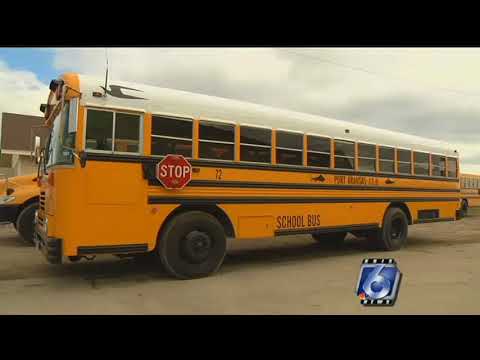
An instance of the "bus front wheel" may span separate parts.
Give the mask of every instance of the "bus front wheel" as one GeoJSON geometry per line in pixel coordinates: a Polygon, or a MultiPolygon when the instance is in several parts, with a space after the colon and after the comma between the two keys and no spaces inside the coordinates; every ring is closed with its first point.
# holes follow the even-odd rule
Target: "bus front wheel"
{"type": "Polygon", "coordinates": [[[226,238],[224,230],[222,226],[216,218],[207,213],[199,211],[190,211],[178,215],[171,219],[162,232],[159,240],[158,249],[158,253],[161,261],[166,271],[171,275],[179,279],[188,279],[204,277],[216,272],[220,267],[224,259],[226,252],[226,238]]]}
{"type": "Polygon", "coordinates": [[[369,240],[373,240],[375,243],[381,250],[390,251],[398,250],[406,244],[408,233],[408,220],[406,214],[402,209],[395,207],[391,207],[386,211],[383,222],[382,228],[370,233],[369,240]]]}
{"type": "Polygon", "coordinates": [[[38,208],[38,203],[34,203],[27,206],[21,211],[16,220],[16,229],[24,240],[32,245],[34,243],[33,239],[34,223],[35,212],[38,208]]]}

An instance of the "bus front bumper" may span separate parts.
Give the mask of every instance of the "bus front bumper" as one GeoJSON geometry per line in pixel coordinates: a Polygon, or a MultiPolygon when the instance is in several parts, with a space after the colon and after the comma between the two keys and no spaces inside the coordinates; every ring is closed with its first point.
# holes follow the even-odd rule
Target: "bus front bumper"
{"type": "Polygon", "coordinates": [[[54,264],[61,264],[63,257],[63,248],[62,239],[52,237],[48,237],[36,223],[34,233],[34,241],[37,249],[41,251],[46,258],[49,263],[54,264]]]}

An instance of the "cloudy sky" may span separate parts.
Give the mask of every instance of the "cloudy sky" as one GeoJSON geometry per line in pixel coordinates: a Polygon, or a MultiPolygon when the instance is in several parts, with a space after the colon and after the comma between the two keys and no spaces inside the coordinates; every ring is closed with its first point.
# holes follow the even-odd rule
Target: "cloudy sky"
{"type": "Polygon", "coordinates": [[[446,141],[456,146],[462,156],[461,171],[480,173],[480,146],[477,141],[480,133],[480,48],[410,48],[160,48],[30,49],[0,48],[0,111],[39,115],[39,104],[46,101],[49,80],[66,70],[104,77],[106,52],[110,63],[110,79],[130,81],[231,98],[321,115],[446,141]]]}

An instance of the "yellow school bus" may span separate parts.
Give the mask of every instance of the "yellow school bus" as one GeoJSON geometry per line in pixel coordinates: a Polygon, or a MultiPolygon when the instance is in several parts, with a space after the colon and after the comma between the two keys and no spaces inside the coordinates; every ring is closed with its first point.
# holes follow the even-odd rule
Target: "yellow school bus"
{"type": "Polygon", "coordinates": [[[467,215],[469,207],[475,207],[480,206],[480,175],[462,173],[460,175],[461,197],[461,207],[462,215],[467,215]]]}
{"type": "Polygon", "coordinates": [[[0,209],[0,223],[11,223],[26,242],[33,244],[34,216],[38,206],[40,189],[37,183],[37,174],[30,174],[7,178],[0,180],[0,209]]]}
{"type": "Polygon", "coordinates": [[[45,112],[46,125],[53,129],[40,165],[41,181],[40,205],[35,228],[37,245],[51,263],[61,263],[66,257],[73,261],[99,254],[132,255],[151,254],[172,276],[183,279],[207,276],[219,269],[225,256],[227,239],[250,239],[295,234],[311,234],[314,240],[341,244],[347,233],[366,237],[382,250],[397,250],[407,243],[408,225],[439,221],[453,221],[459,218],[460,198],[458,153],[453,147],[442,142],[317,116],[215,97],[138,84],[113,81],[107,85],[99,79],[68,72],[52,82],[45,112]]]}

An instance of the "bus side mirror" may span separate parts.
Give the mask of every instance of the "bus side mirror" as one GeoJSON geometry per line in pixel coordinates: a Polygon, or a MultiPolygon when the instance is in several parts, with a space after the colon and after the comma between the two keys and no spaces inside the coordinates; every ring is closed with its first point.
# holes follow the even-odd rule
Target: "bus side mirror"
{"type": "Polygon", "coordinates": [[[40,158],[41,148],[40,149],[41,144],[41,140],[39,136],[35,136],[34,155],[33,153],[35,164],[37,164],[40,162],[40,158]]]}

